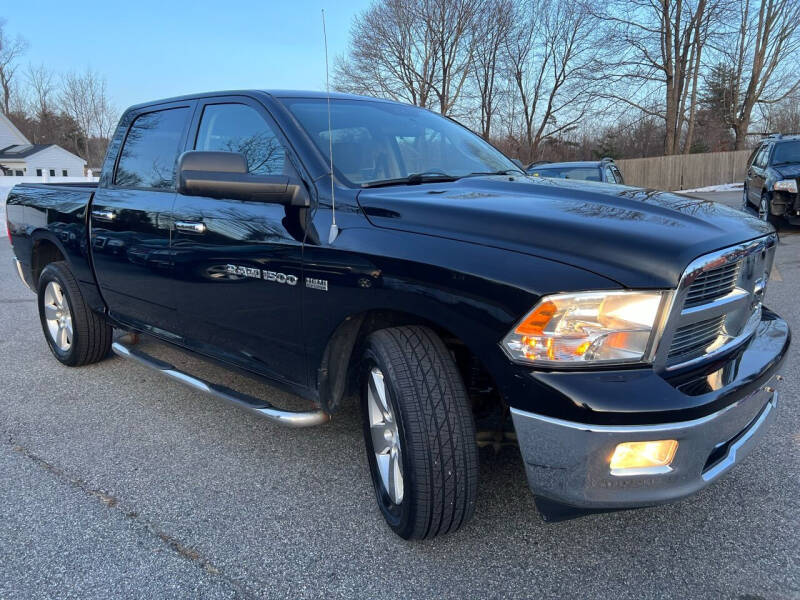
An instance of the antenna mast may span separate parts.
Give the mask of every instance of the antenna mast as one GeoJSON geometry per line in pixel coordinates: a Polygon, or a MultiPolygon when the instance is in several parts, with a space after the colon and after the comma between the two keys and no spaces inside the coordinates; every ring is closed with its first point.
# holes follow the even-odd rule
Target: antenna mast
{"type": "Polygon", "coordinates": [[[331,244],[335,240],[339,233],[339,229],[336,223],[335,208],[335,192],[333,162],[332,135],[330,100],[329,69],[328,64],[328,54],[327,39],[325,17],[325,9],[321,10],[322,15],[323,33],[325,53],[326,81],[327,108],[329,143],[330,176],[331,184],[331,193],[332,221],[330,230],[328,243],[331,244]]]}

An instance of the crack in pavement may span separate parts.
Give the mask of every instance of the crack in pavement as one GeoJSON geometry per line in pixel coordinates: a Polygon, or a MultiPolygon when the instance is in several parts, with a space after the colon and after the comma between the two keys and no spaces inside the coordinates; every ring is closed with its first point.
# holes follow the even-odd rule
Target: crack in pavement
{"type": "Polygon", "coordinates": [[[168,548],[201,568],[207,573],[221,578],[239,595],[249,598],[254,598],[239,582],[224,574],[222,570],[205,557],[197,550],[184,544],[180,540],[158,528],[155,524],[140,515],[135,511],[126,509],[115,496],[108,494],[102,490],[91,487],[86,481],[71,475],[61,468],[53,464],[16,442],[12,436],[6,435],[4,440],[5,445],[10,446],[13,451],[36,464],[53,475],[58,479],[80,490],[87,495],[100,501],[108,508],[121,512],[124,517],[144,527],[147,532],[161,540],[168,548]]]}

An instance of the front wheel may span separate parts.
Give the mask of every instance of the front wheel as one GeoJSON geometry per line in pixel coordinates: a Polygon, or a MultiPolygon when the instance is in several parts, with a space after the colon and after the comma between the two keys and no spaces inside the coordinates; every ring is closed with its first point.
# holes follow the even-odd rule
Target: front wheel
{"type": "Polygon", "coordinates": [[[758,212],[758,218],[773,225],[777,230],[781,220],[778,216],[772,214],[771,209],[771,204],[769,196],[765,193],[761,197],[758,212]]]}
{"type": "Polygon", "coordinates": [[[456,530],[473,515],[477,490],[478,465],[474,423],[465,388],[452,357],[438,335],[427,327],[405,326],[376,331],[367,338],[363,367],[362,408],[365,440],[372,479],[379,507],[389,526],[401,537],[408,539],[429,538],[456,530]]]}
{"type": "Polygon", "coordinates": [[[748,212],[750,209],[750,204],[748,196],[748,190],[746,185],[745,184],[743,191],[742,207],[741,207],[743,211],[748,212]]]}

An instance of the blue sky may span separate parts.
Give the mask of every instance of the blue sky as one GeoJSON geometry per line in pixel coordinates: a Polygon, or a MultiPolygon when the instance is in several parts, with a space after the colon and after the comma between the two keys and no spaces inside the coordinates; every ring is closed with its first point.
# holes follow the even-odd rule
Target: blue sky
{"type": "Polygon", "coordinates": [[[109,92],[118,110],[142,101],[199,91],[246,88],[324,89],[325,78],[320,8],[326,9],[329,51],[332,69],[335,57],[345,51],[353,16],[369,5],[370,0],[354,0],[347,2],[304,0],[221,1],[197,0],[192,1],[154,0],[98,2],[85,7],[79,2],[40,0],[33,3],[8,3],[0,12],[9,33],[20,34],[29,41],[29,49],[22,62],[42,63],[58,73],[91,67],[107,78],[109,92]]]}

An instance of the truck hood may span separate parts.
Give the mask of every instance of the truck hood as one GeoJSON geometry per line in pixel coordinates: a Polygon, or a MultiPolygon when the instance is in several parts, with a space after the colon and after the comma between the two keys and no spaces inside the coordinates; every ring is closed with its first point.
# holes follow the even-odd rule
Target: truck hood
{"type": "Polygon", "coordinates": [[[358,194],[358,201],[370,222],[375,226],[470,242],[537,256],[589,270],[631,288],[674,288],[686,266],[699,255],[771,233],[771,225],[715,202],[645,189],[598,183],[499,176],[465,178],[455,182],[365,189],[358,194]]]}
{"type": "Polygon", "coordinates": [[[792,164],[788,165],[780,165],[773,168],[779,173],[781,177],[786,178],[796,178],[800,177],[800,164],[792,164]]]}

